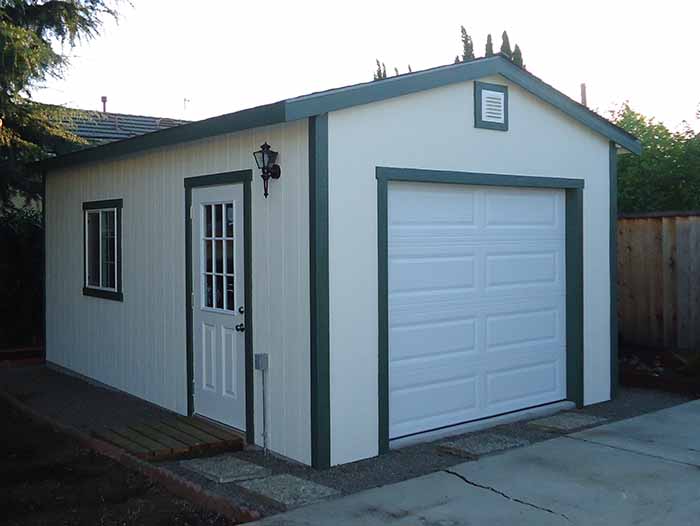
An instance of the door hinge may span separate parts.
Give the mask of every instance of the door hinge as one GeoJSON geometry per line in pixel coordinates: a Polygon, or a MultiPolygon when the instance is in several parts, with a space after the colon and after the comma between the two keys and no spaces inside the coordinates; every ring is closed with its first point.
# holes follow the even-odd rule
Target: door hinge
{"type": "Polygon", "coordinates": [[[193,207],[191,204],[189,211],[189,217],[191,221],[193,218],[193,207]]]}

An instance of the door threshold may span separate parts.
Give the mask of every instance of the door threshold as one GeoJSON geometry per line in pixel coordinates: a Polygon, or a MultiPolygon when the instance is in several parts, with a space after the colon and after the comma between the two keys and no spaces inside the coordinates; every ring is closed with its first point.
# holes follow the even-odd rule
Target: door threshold
{"type": "Polygon", "coordinates": [[[226,432],[236,435],[240,437],[244,440],[244,443],[247,443],[246,438],[246,431],[237,428],[212,419],[208,417],[195,413],[189,417],[197,420],[226,432]]]}

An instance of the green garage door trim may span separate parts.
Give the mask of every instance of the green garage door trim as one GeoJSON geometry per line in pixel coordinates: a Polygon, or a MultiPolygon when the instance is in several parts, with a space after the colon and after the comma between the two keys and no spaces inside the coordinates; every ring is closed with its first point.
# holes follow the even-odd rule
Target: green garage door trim
{"type": "Polygon", "coordinates": [[[389,343],[388,320],[388,182],[395,181],[538,188],[564,189],[566,196],[566,305],[567,310],[566,331],[566,364],[567,398],[580,407],[583,403],[583,196],[584,181],[577,179],[534,177],[527,176],[377,167],[378,259],[378,406],[379,453],[389,451],[389,343]]]}

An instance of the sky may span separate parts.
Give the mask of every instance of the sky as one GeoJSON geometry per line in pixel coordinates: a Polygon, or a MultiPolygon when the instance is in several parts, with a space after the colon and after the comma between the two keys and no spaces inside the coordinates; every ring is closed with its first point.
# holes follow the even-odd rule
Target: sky
{"type": "Polygon", "coordinates": [[[385,62],[390,75],[396,66],[403,74],[409,63],[414,71],[452,62],[461,49],[460,24],[473,36],[476,56],[483,55],[487,33],[493,34],[495,49],[499,48],[503,29],[521,47],[527,69],[572,98],[580,100],[580,83],[586,82],[589,106],[603,114],[627,100],[634,109],[677,129],[684,120],[700,132],[696,113],[700,108],[700,30],[700,3],[690,0],[524,1],[387,1],[383,0],[342,2],[333,1],[133,0],[121,3],[118,23],[106,20],[101,35],[66,52],[72,59],[63,79],[51,80],[33,93],[36,100],[87,109],[101,109],[100,96],[108,96],[107,111],[197,120],[316,91],[371,80],[376,57],[385,62]]]}

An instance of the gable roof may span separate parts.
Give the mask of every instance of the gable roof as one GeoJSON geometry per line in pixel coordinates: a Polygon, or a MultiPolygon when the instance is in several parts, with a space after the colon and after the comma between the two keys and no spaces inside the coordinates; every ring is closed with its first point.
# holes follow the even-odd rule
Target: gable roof
{"type": "Polygon", "coordinates": [[[48,159],[37,163],[38,169],[49,170],[87,162],[110,159],[150,149],[258,127],[286,122],[447,85],[494,75],[500,75],[563,112],[572,118],[633,153],[641,154],[641,143],[637,138],[581,104],[568,97],[526,70],[514,64],[501,54],[465,62],[438,67],[388,78],[314,93],[149,133],[48,159]]]}
{"type": "Polygon", "coordinates": [[[121,140],[185,124],[191,121],[168,118],[97,111],[77,109],[72,109],[69,116],[64,122],[65,126],[73,133],[86,140],[93,145],[121,140]]]}

